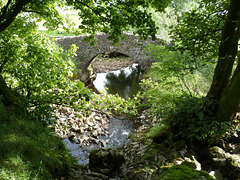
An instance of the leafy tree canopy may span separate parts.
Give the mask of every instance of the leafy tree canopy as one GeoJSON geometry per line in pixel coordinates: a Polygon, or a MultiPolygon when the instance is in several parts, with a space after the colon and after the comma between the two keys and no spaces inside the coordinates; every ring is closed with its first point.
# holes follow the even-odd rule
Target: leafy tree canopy
{"type": "Polygon", "coordinates": [[[157,28],[152,18],[152,14],[147,12],[147,8],[152,7],[158,11],[163,11],[168,4],[168,0],[127,0],[123,1],[119,0],[82,0],[66,0],[68,1],[62,0],[3,0],[0,5],[1,9],[0,18],[0,32],[6,29],[14,20],[19,14],[23,12],[28,13],[27,16],[32,18],[36,18],[39,20],[45,19],[46,21],[45,25],[49,28],[56,28],[60,26],[60,25],[65,26],[64,22],[64,18],[59,14],[58,10],[62,8],[66,8],[68,6],[72,6],[79,11],[79,16],[81,19],[81,24],[79,27],[80,33],[85,33],[94,34],[97,32],[104,32],[110,34],[110,39],[116,42],[118,41],[118,37],[121,36],[122,32],[132,27],[136,29],[134,33],[136,33],[145,38],[150,35],[154,40],[157,28]]]}
{"type": "Polygon", "coordinates": [[[0,74],[4,81],[0,84],[2,88],[4,84],[8,86],[0,89],[0,94],[4,95],[4,102],[11,105],[14,101],[24,105],[26,107],[34,107],[41,110],[42,115],[45,109],[47,113],[50,104],[72,105],[73,102],[77,102],[80,98],[84,97],[88,98],[89,91],[85,89],[83,84],[79,82],[77,83],[71,82],[69,78],[72,74],[73,67],[74,65],[71,58],[75,55],[76,47],[73,45],[71,49],[65,51],[54,43],[55,42],[44,35],[37,33],[34,23],[30,23],[25,19],[28,17],[22,16],[24,17],[19,17],[4,31],[0,33],[0,49],[1,47],[0,56],[0,60],[1,64],[0,69],[0,74]],[[6,90],[7,88],[11,89],[11,93],[10,97],[17,96],[14,100],[6,96],[6,90]]]}
{"type": "MultiPolygon", "coordinates": [[[[30,18],[39,18],[39,20],[45,19],[46,20],[50,20],[51,18],[51,27],[54,28],[61,24],[62,17],[58,14],[57,7],[61,8],[66,4],[64,1],[58,0],[41,0],[37,1],[33,0],[2,0],[0,3],[1,10],[0,15],[0,32],[4,30],[16,19],[18,15],[23,13],[29,17],[30,18]]],[[[50,24],[46,24],[46,26],[48,25],[50,24]]],[[[47,22],[50,23],[50,21],[47,22]]]]}
{"type": "Polygon", "coordinates": [[[183,13],[181,17],[178,18],[178,23],[172,27],[172,37],[178,50],[182,51],[189,51],[194,57],[198,56],[197,57],[206,62],[210,62],[215,63],[218,55],[218,48],[220,44],[221,34],[228,10],[230,4],[230,0],[223,0],[215,1],[217,0],[211,1],[203,0],[198,4],[200,5],[191,11],[183,13]]]}

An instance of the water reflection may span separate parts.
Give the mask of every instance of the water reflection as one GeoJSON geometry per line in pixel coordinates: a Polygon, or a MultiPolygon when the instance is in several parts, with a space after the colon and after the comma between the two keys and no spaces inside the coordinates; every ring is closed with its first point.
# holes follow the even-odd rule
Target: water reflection
{"type": "Polygon", "coordinates": [[[96,80],[94,82],[95,87],[99,90],[101,91],[107,88],[107,90],[106,90],[108,94],[119,94],[120,97],[127,99],[132,97],[136,94],[139,89],[139,77],[141,73],[140,67],[136,64],[133,64],[133,66],[116,71],[114,71],[106,73],[98,73],[97,76],[96,80]]]}

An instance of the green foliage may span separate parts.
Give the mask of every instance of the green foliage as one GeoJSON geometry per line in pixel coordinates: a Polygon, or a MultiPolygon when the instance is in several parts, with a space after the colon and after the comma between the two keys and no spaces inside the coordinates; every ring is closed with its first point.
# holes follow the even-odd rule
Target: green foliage
{"type": "MultiPolygon", "coordinates": [[[[165,84],[168,83],[169,79],[175,79],[176,77],[180,80],[178,85],[175,81],[169,88],[178,86],[179,87],[183,85],[182,90],[189,93],[190,97],[185,94],[180,94],[179,98],[173,99],[172,105],[172,114],[167,108],[167,112],[173,116],[171,118],[167,117],[164,119],[164,123],[172,127],[175,133],[178,137],[193,140],[197,139],[211,142],[216,141],[222,138],[228,138],[238,133],[237,122],[232,122],[230,118],[221,118],[215,119],[216,115],[216,112],[223,112],[228,107],[232,110],[231,104],[227,105],[227,102],[219,107],[225,107],[221,111],[217,110],[218,105],[206,99],[202,99],[201,96],[206,95],[208,89],[195,93],[196,90],[199,91],[197,86],[192,82],[196,79],[196,75],[204,74],[208,74],[210,69],[213,69],[209,63],[215,63],[218,56],[218,54],[224,58],[229,53],[224,52],[225,47],[224,47],[218,51],[221,39],[221,33],[228,10],[230,1],[211,1],[211,2],[203,0],[198,7],[190,12],[183,13],[178,19],[178,23],[174,27],[173,33],[174,45],[170,48],[174,51],[167,51],[168,57],[163,49],[156,48],[158,52],[154,54],[158,59],[153,70],[152,75],[155,79],[160,79],[158,83],[162,84],[161,78],[162,76],[165,82],[163,87],[167,87],[165,84]],[[182,55],[185,57],[183,58],[177,58],[182,55]],[[221,121],[218,119],[224,119],[221,121]]],[[[216,67],[220,67],[215,76],[216,78],[223,77],[229,72],[231,72],[231,63],[225,72],[222,72],[224,68],[222,62],[216,67]]],[[[219,86],[225,88],[217,82],[222,82],[226,84],[223,79],[218,79],[213,82],[213,87],[217,90],[219,86]]],[[[230,98],[225,93],[222,97],[226,99],[230,98]]],[[[223,88],[219,93],[219,98],[223,92],[223,88]]],[[[211,81],[210,75],[206,78],[211,81]]],[[[222,39],[223,45],[226,39],[222,39]]],[[[154,52],[154,48],[149,49],[154,52]]],[[[226,78],[228,82],[230,78],[226,78]]],[[[210,95],[214,96],[214,92],[210,95]]],[[[207,88],[210,85],[204,86],[207,88]]],[[[239,102],[235,104],[238,106],[239,102]]],[[[163,105],[157,104],[162,107],[163,105]]]]}
{"type": "Polygon", "coordinates": [[[192,61],[192,57],[189,53],[177,51],[171,51],[171,49],[159,46],[150,46],[149,50],[156,61],[152,66],[148,73],[149,79],[143,80],[141,85],[143,89],[142,96],[144,100],[142,104],[145,107],[149,108],[148,111],[154,119],[158,121],[150,131],[147,136],[153,138],[160,138],[164,135],[165,127],[170,127],[173,131],[176,137],[191,140],[197,139],[212,142],[217,141],[223,138],[228,138],[238,133],[238,128],[236,125],[237,122],[225,121],[221,122],[217,121],[214,117],[217,108],[217,104],[207,99],[201,98],[202,96],[206,95],[210,85],[214,68],[213,65],[207,65],[198,61],[192,61]]]}
{"type": "Polygon", "coordinates": [[[83,33],[87,33],[94,34],[97,32],[104,32],[110,34],[109,39],[113,40],[115,43],[119,41],[119,36],[121,37],[122,32],[127,30],[131,27],[135,28],[134,34],[135,33],[139,34],[142,37],[147,38],[149,35],[155,38],[156,30],[157,29],[155,23],[152,18],[152,14],[146,11],[148,7],[152,7],[158,11],[163,11],[168,4],[168,0],[162,0],[158,1],[152,0],[139,0],[113,1],[115,0],[108,1],[102,0],[98,1],[86,0],[84,1],[68,1],[69,5],[71,5],[76,9],[80,9],[79,15],[82,19],[81,25],[79,27],[83,33]]]}
{"type": "Polygon", "coordinates": [[[199,63],[196,63],[188,53],[182,53],[178,51],[171,51],[169,48],[160,46],[150,46],[149,49],[150,54],[155,60],[155,62],[149,70],[147,75],[148,79],[144,79],[141,84],[142,92],[142,96],[144,100],[142,105],[149,108],[150,114],[159,118],[167,117],[175,107],[177,102],[179,101],[179,97],[183,98],[184,97],[198,96],[205,95],[209,87],[211,81],[211,77],[213,70],[212,65],[207,65],[199,63]]]}
{"type": "Polygon", "coordinates": [[[237,126],[238,120],[230,121],[225,121],[221,122],[215,119],[214,114],[216,111],[217,104],[216,103],[204,98],[200,98],[185,96],[177,96],[180,94],[176,94],[166,91],[170,94],[159,94],[164,90],[161,88],[158,89],[158,84],[154,88],[150,86],[147,91],[144,92],[144,98],[147,98],[149,104],[144,104],[145,107],[149,107],[148,111],[151,115],[153,119],[157,119],[157,123],[151,128],[147,135],[147,137],[154,139],[158,142],[167,138],[167,134],[172,131],[176,138],[182,138],[190,141],[194,140],[207,141],[210,143],[217,142],[222,139],[227,139],[233,136],[237,136],[240,130],[237,126]]]}
{"type": "Polygon", "coordinates": [[[139,99],[136,97],[135,97],[131,99],[130,98],[126,100],[123,98],[119,97],[119,95],[118,94],[114,95],[110,94],[106,94],[102,93],[103,94],[95,94],[95,95],[91,97],[91,100],[89,104],[87,105],[86,110],[89,110],[94,109],[102,111],[106,113],[124,114],[133,115],[137,115],[138,113],[138,108],[140,103],[140,99],[139,99]]]}
{"type": "Polygon", "coordinates": [[[73,65],[71,62],[70,56],[67,54],[63,54],[63,50],[59,48],[50,40],[45,36],[38,34],[33,31],[36,29],[22,28],[20,33],[14,30],[20,22],[16,22],[17,24],[15,24],[3,33],[0,34],[2,39],[0,47],[5,51],[1,53],[1,60],[5,60],[7,61],[4,67],[3,72],[6,76],[8,82],[12,88],[16,88],[21,87],[22,95],[30,96],[40,92],[41,90],[45,90],[54,87],[54,82],[61,83],[66,77],[71,75],[71,72],[73,65]],[[8,81],[7,74],[11,74],[11,79],[10,77],[8,81]]]}
{"type": "MultiPolygon", "coordinates": [[[[41,21],[44,20],[44,26],[51,30],[56,29],[60,27],[68,32],[94,34],[97,32],[104,32],[110,34],[109,38],[115,42],[119,42],[119,36],[121,37],[123,31],[129,30],[131,27],[135,27],[135,33],[138,33],[142,37],[147,38],[149,35],[155,38],[156,30],[157,28],[152,18],[152,14],[147,11],[147,8],[151,7],[161,13],[168,4],[169,0],[141,0],[135,1],[131,0],[121,1],[115,1],[113,0],[109,1],[105,0],[95,1],[90,0],[78,1],[68,0],[70,1],[58,0],[44,0],[40,2],[38,1],[28,1],[26,0],[22,1],[18,0],[16,1],[10,1],[9,5],[5,0],[0,4],[1,12],[7,12],[0,14],[0,31],[4,30],[13,20],[17,15],[24,12],[28,12],[28,16],[33,20],[41,21]],[[68,15],[61,15],[58,10],[59,8],[64,9],[69,9],[69,7],[80,11],[78,14],[81,19],[81,23],[77,30],[75,27],[77,25],[69,19],[68,15]],[[10,13],[15,10],[18,13],[10,13]],[[9,23],[4,22],[9,20],[9,23]]],[[[93,40],[93,35],[88,37],[93,40]]]]}
{"type": "Polygon", "coordinates": [[[170,110],[174,107],[175,99],[180,95],[184,93],[179,87],[182,87],[178,77],[178,72],[181,72],[180,66],[177,62],[175,58],[175,54],[171,53],[167,53],[166,49],[160,46],[150,46],[148,50],[152,53],[150,54],[158,61],[153,64],[151,68],[148,72],[149,79],[144,79],[141,84],[143,90],[142,95],[145,100],[143,105],[150,108],[151,113],[159,117],[163,117],[163,116],[168,114],[170,110]],[[174,67],[175,64],[179,67],[174,67]]]}
{"type": "Polygon", "coordinates": [[[206,65],[205,65],[199,68],[193,72],[184,77],[185,79],[185,85],[190,91],[193,97],[194,96],[201,97],[206,95],[208,91],[211,84],[214,71],[214,65],[210,64],[206,65]]]}
{"type": "Polygon", "coordinates": [[[85,97],[87,100],[90,93],[81,82],[72,82],[68,77],[72,76],[73,69],[74,65],[72,61],[72,57],[75,56],[76,46],[72,44],[72,48],[67,51],[65,51],[54,43],[54,42],[44,35],[36,33],[36,27],[31,23],[26,23],[25,17],[17,19],[7,30],[0,34],[2,41],[0,42],[1,54],[0,62],[1,62],[2,73],[8,85],[16,92],[22,96],[26,107],[34,107],[35,112],[33,113],[42,115],[41,119],[45,118],[49,118],[49,113],[52,109],[50,104],[62,104],[71,106],[81,98],[85,97]],[[22,27],[17,32],[16,29],[19,28],[19,23],[23,23],[22,27]]]}
{"type": "Polygon", "coordinates": [[[161,117],[168,116],[169,113],[175,105],[175,101],[179,95],[178,94],[179,90],[173,86],[172,87],[171,85],[172,89],[165,89],[165,88],[162,84],[154,82],[155,81],[149,80],[143,80],[141,85],[143,89],[142,94],[143,95],[141,95],[144,100],[141,105],[146,108],[150,108],[149,111],[153,118],[155,116],[159,118],[161,117]]]}
{"type": "Polygon", "coordinates": [[[182,99],[178,103],[172,114],[171,119],[166,119],[165,123],[171,125],[173,131],[178,138],[182,138],[190,140],[194,140],[207,141],[210,143],[217,142],[221,139],[225,138],[229,138],[237,134],[239,130],[236,126],[237,121],[233,123],[228,121],[221,122],[215,119],[214,114],[216,111],[217,103],[205,98],[191,98],[189,99],[182,99]]]}
{"type": "Polygon", "coordinates": [[[66,1],[62,0],[47,0],[35,1],[23,0],[7,1],[3,0],[0,4],[1,11],[0,16],[0,32],[1,32],[7,28],[16,18],[20,14],[24,14],[28,16],[30,21],[37,20],[45,20],[45,26],[50,29],[55,29],[61,26],[65,25],[63,22],[66,17],[62,16],[58,13],[59,9],[57,8],[64,8],[66,5],[66,1]]]}
{"type": "Polygon", "coordinates": [[[147,138],[157,139],[159,140],[163,140],[167,138],[167,137],[170,138],[169,135],[170,135],[169,132],[169,128],[168,128],[162,124],[160,123],[156,124],[155,124],[146,135],[147,138]]]}
{"type": "Polygon", "coordinates": [[[212,2],[202,0],[199,6],[194,9],[190,12],[183,13],[181,17],[178,18],[178,23],[172,27],[172,38],[175,42],[176,48],[182,52],[189,50],[193,56],[195,56],[206,62],[210,62],[214,63],[218,54],[218,47],[220,43],[221,33],[229,4],[229,0],[225,1],[226,0],[216,1],[210,1],[212,2]]]}
{"type": "Polygon", "coordinates": [[[213,73],[214,68],[212,64],[207,64],[198,60],[197,58],[193,57],[189,51],[182,52],[178,51],[172,50],[172,47],[155,46],[151,45],[147,48],[150,54],[155,60],[155,62],[151,68],[148,73],[153,81],[158,82],[171,89],[174,83],[175,88],[182,89],[182,91],[192,96],[201,95],[205,95],[205,94],[209,87],[213,73]],[[198,85],[196,82],[190,83],[194,79],[195,82],[198,78],[198,85]]]}
{"type": "Polygon", "coordinates": [[[78,81],[71,83],[63,89],[51,89],[47,91],[40,94],[42,96],[36,96],[36,103],[38,103],[39,104],[34,104],[34,107],[29,109],[29,112],[33,115],[40,120],[44,120],[45,123],[52,123],[52,113],[55,108],[54,104],[59,105],[63,105],[68,106],[73,108],[77,111],[78,110],[83,110],[88,102],[92,93],[89,89],[86,88],[82,82],[78,81]]]}
{"type": "Polygon", "coordinates": [[[199,4],[202,1],[200,0],[173,0],[169,3],[169,7],[173,8],[176,14],[180,15],[191,10],[196,8],[199,4]]]}
{"type": "Polygon", "coordinates": [[[0,177],[4,179],[48,179],[59,178],[65,176],[77,165],[77,161],[73,159],[69,152],[65,148],[61,140],[53,134],[48,128],[44,126],[39,122],[33,119],[29,114],[25,115],[17,109],[8,109],[4,108],[1,103],[0,110],[0,154],[1,152],[0,161],[0,177]]]}
{"type": "Polygon", "coordinates": [[[196,64],[193,57],[192,57],[186,52],[182,53],[178,51],[171,51],[169,47],[159,46],[149,45],[148,50],[151,54],[149,55],[152,56],[156,61],[156,63],[154,63],[149,72],[154,80],[158,80],[159,82],[159,76],[163,77],[162,78],[162,82],[166,81],[167,80],[169,76],[179,78],[175,81],[182,80],[180,79],[185,77],[184,76],[190,73],[191,73],[200,66],[200,64],[196,64]],[[154,72],[158,72],[157,74],[154,72]]]}
{"type": "Polygon", "coordinates": [[[174,0],[170,1],[168,6],[169,7],[165,8],[164,12],[157,12],[154,8],[150,8],[149,7],[148,12],[152,14],[153,19],[155,22],[158,29],[157,30],[157,35],[168,42],[172,41],[172,38],[169,32],[170,28],[171,27],[177,24],[177,20],[179,16],[183,16],[181,15],[185,13],[183,12],[188,12],[197,7],[199,2],[198,1],[200,0],[190,0],[192,1],[184,0],[174,0]]]}
{"type": "Polygon", "coordinates": [[[76,34],[70,33],[68,33],[64,31],[56,31],[42,30],[37,31],[40,33],[46,34],[48,36],[58,37],[59,36],[73,36],[76,34]]]}

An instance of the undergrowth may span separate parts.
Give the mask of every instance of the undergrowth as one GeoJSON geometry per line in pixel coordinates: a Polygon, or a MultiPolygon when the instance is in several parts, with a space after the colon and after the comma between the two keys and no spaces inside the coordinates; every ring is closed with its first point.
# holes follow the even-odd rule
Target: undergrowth
{"type": "Polygon", "coordinates": [[[140,99],[136,98],[138,97],[130,98],[126,100],[118,95],[117,93],[116,95],[101,93],[103,94],[95,94],[89,99],[91,99],[88,104],[86,104],[85,110],[88,111],[93,109],[101,111],[105,113],[112,113],[120,115],[121,114],[126,114],[134,116],[138,114],[138,109],[140,102],[141,104],[140,99]]]}
{"type": "Polygon", "coordinates": [[[217,142],[222,139],[228,139],[233,136],[237,134],[239,130],[235,123],[238,120],[232,121],[224,121],[222,122],[215,119],[214,115],[217,106],[216,102],[213,102],[206,98],[188,98],[190,99],[185,99],[179,102],[176,107],[172,113],[170,118],[166,119],[164,123],[170,125],[177,138],[182,138],[187,139],[191,141],[198,140],[202,141],[206,141],[209,143],[217,142]]]}

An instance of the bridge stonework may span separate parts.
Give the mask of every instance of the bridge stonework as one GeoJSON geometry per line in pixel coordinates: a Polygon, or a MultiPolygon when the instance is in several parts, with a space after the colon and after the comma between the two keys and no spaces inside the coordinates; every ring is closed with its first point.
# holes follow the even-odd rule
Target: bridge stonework
{"type": "MultiPolygon", "coordinates": [[[[77,44],[75,45],[78,47],[77,54],[76,60],[79,61],[80,67],[79,67],[86,76],[86,72],[88,72],[88,68],[91,63],[97,55],[110,52],[118,52],[126,55],[132,58],[134,63],[138,63],[143,69],[146,69],[152,62],[153,61],[151,57],[149,57],[147,52],[146,51],[146,47],[150,44],[163,44],[160,38],[154,41],[150,38],[146,40],[140,40],[139,36],[134,35],[131,33],[125,33],[123,34],[126,38],[120,40],[119,44],[114,46],[111,41],[107,39],[109,35],[102,33],[96,35],[97,41],[98,39],[97,44],[92,46],[88,43],[83,41],[86,36],[81,35],[83,36],[63,37],[57,38],[57,43],[61,45],[66,49],[69,49],[72,44],[77,44]]],[[[83,77],[83,81],[88,78],[89,77],[83,77]]]]}

